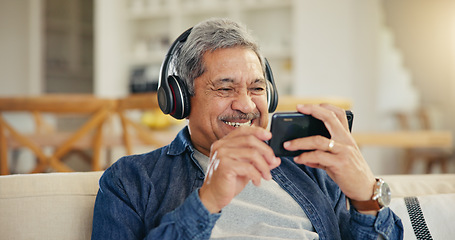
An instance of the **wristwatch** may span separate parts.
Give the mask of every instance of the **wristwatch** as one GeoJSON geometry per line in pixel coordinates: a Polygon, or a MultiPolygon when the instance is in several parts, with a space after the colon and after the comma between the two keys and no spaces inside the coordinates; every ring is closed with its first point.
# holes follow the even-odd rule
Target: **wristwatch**
{"type": "Polygon", "coordinates": [[[363,201],[359,201],[350,199],[351,204],[355,207],[355,209],[359,211],[380,210],[385,207],[389,205],[391,200],[391,193],[390,188],[386,182],[385,183],[383,179],[380,178],[376,179],[376,183],[374,186],[373,195],[371,199],[372,200],[363,201]]]}

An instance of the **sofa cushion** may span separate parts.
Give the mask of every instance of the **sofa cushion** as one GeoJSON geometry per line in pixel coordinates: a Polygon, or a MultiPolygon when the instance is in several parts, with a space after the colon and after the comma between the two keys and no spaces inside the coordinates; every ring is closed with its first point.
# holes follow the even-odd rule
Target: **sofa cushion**
{"type": "MultiPolygon", "coordinates": [[[[450,194],[443,194],[419,196],[418,199],[424,220],[434,240],[435,239],[452,239],[455,235],[455,193],[450,194]]],[[[403,198],[393,198],[390,207],[401,219],[404,227],[404,239],[409,240],[417,239],[411,223],[409,214],[403,198]]]]}
{"type": "Polygon", "coordinates": [[[63,173],[41,174],[32,174],[0,176],[0,231],[2,238],[7,239],[90,239],[94,203],[98,189],[98,180],[103,172],[86,172],[82,173],[63,173]]]}

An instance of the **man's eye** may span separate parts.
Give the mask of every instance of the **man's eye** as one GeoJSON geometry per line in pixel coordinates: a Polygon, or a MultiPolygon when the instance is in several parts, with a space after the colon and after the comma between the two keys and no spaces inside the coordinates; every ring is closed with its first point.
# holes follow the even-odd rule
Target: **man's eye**
{"type": "Polygon", "coordinates": [[[233,89],[227,88],[219,88],[218,91],[221,91],[226,92],[231,90],[233,89]]]}
{"type": "Polygon", "coordinates": [[[255,87],[257,88],[252,88],[252,91],[255,93],[261,93],[265,91],[265,88],[261,87],[255,87]]]}

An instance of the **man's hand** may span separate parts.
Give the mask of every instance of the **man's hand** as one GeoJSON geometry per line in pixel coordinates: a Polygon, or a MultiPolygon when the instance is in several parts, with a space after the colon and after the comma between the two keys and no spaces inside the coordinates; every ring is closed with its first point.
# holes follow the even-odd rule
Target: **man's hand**
{"type": "MultiPolygon", "coordinates": [[[[291,151],[315,149],[315,151],[305,152],[294,158],[295,163],[304,164],[311,167],[324,169],[333,180],[338,184],[340,188],[348,198],[362,201],[371,199],[375,182],[375,178],[371,170],[362,155],[355,141],[349,131],[347,119],[344,110],[334,106],[325,104],[319,105],[301,105],[297,106],[297,110],[302,113],[310,115],[323,121],[331,135],[331,140],[321,136],[315,136],[297,139],[285,143],[284,148],[291,151]]],[[[376,214],[375,210],[374,212],[364,212],[362,213],[376,214]]]]}
{"type": "Polygon", "coordinates": [[[280,159],[275,157],[273,151],[264,141],[271,139],[271,133],[263,128],[253,126],[251,127],[240,127],[211,145],[210,162],[204,183],[199,192],[200,198],[205,207],[212,213],[219,212],[223,208],[230,203],[233,198],[241,192],[251,179],[254,185],[259,186],[262,178],[268,180],[272,179],[270,171],[281,163],[280,159]]]}

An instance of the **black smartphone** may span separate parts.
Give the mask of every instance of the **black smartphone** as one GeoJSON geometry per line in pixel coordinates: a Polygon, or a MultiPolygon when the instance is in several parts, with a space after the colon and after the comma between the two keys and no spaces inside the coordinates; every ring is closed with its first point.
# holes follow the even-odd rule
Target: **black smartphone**
{"type": "MultiPolygon", "coordinates": [[[[277,157],[290,156],[296,156],[302,153],[310,150],[288,151],[282,146],[284,142],[298,138],[319,135],[326,137],[330,139],[331,137],[329,132],[322,121],[311,116],[296,112],[280,112],[273,114],[271,121],[271,129],[272,137],[268,144],[273,150],[277,157]]],[[[352,130],[353,116],[353,112],[347,109],[346,114],[348,121],[350,131],[352,130]]]]}

